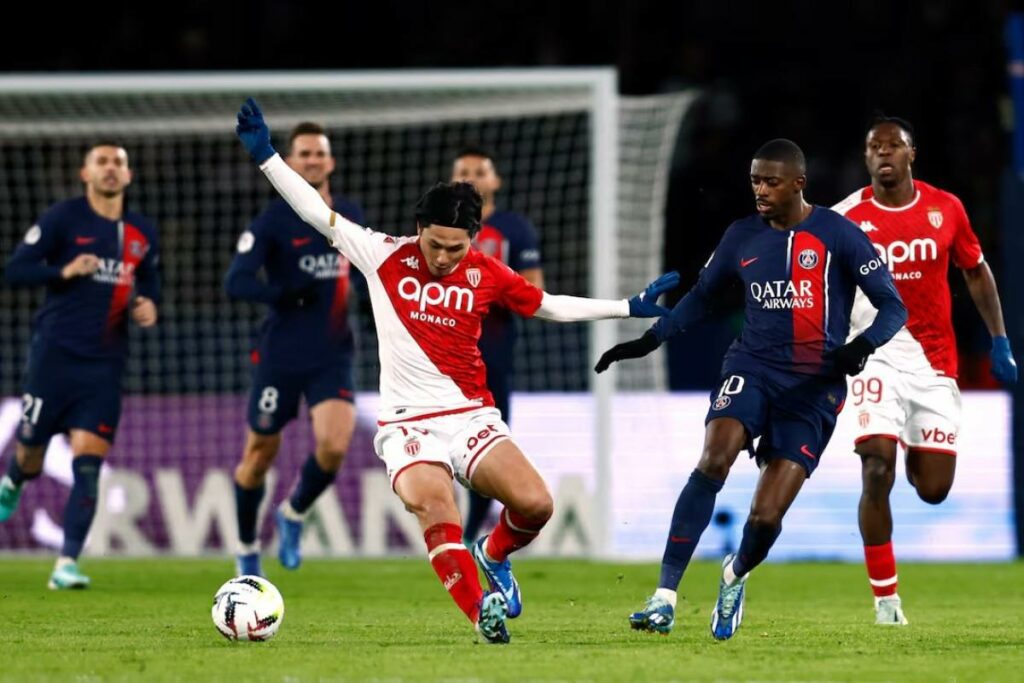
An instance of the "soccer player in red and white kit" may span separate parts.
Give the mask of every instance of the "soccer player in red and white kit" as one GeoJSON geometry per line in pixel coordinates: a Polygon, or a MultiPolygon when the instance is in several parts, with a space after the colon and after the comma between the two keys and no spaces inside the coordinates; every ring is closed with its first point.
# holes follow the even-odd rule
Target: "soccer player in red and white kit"
{"type": "MultiPolygon", "coordinates": [[[[876,624],[907,624],[897,592],[897,570],[891,537],[893,524],[889,496],[895,477],[897,443],[904,446],[908,479],[924,502],[937,505],[947,497],[954,479],[961,407],[957,378],[957,352],[951,317],[951,303],[947,272],[950,259],[962,272],[974,302],[992,337],[992,375],[1005,384],[1016,382],[1017,370],[1006,335],[996,284],[963,206],[956,196],[913,178],[912,167],[916,154],[913,128],[907,121],[893,117],[878,117],[866,136],[865,161],[872,183],[833,207],[863,229],[894,275],[895,284],[909,311],[908,321],[892,340],[871,355],[862,374],[850,379],[850,401],[857,414],[855,449],[862,459],[862,494],[859,506],[859,521],[869,579],[875,597],[876,624]]],[[[854,337],[871,323],[875,310],[859,291],[853,312],[850,335],[854,337]]]]}
{"type": "Polygon", "coordinates": [[[386,466],[395,492],[421,524],[431,564],[449,593],[487,643],[509,642],[505,618],[518,616],[522,606],[519,587],[511,572],[508,555],[532,542],[552,514],[553,501],[544,480],[511,438],[486,386],[485,370],[477,344],[482,320],[493,306],[502,306],[522,316],[561,321],[660,316],[669,312],[655,303],[658,296],[678,285],[678,273],[664,275],[631,300],[600,300],[547,294],[502,263],[470,247],[481,220],[481,197],[470,183],[439,183],[422,197],[416,206],[417,236],[394,237],[357,226],[333,211],[318,193],[281,159],[271,146],[269,130],[256,103],[249,99],[239,112],[236,132],[276,189],[301,218],[325,235],[366,277],[379,338],[381,408],[373,447],[386,466]],[[499,522],[475,558],[463,544],[460,518],[451,483],[453,478],[504,504],[499,522]],[[485,594],[479,581],[477,562],[487,577],[491,590],[485,594]]]}

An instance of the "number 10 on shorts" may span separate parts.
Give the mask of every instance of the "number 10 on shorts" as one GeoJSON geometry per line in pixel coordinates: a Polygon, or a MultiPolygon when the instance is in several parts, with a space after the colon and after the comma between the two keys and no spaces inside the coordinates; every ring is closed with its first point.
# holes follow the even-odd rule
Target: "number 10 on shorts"
{"type": "Polygon", "coordinates": [[[717,396],[712,405],[712,410],[722,410],[730,405],[732,396],[740,393],[744,386],[745,380],[742,376],[736,375],[732,375],[725,380],[717,396]]]}

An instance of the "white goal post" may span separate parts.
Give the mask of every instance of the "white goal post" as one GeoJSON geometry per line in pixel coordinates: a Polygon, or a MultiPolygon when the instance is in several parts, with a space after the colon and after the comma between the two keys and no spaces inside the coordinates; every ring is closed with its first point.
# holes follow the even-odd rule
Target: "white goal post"
{"type": "MultiPolygon", "coordinates": [[[[244,354],[262,310],[224,299],[219,286],[237,235],[273,194],[248,162],[233,132],[235,110],[247,95],[259,99],[277,140],[295,123],[313,119],[328,128],[339,164],[335,188],[364,206],[370,226],[390,232],[409,232],[412,202],[433,182],[446,179],[453,151],[469,142],[492,149],[505,185],[498,201],[532,218],[541,236],[545,275],[549,291],[614,299],[634,294],[662,270],[665,201],[670,164],[680,124],[697,94],[691,91],[646,97],[620,97],[615,70],[608,67],[405,71],[20,75],[0,76],[0,213],[0,250],[6,257],[48,204],[81,193],[76,171],[84,145],[113,136],[127,145],[138,180],[128,194],[131,206],[157,220],[163,241],[166,299],[157,331],[133,338],[126,380],[125,414],[111,466],[135,475],[122,496],[145,486],[153,509],[163,505],[159,473],[177,466],[186,490],[225,485],[206,477],[207,470],[230,471],[241,447],[248,371],[244,354]]],[[[589,555],[605,555],[610,547],[612,396],[616,390],[663,391],[667,381],[662,353],[597,376],[590,370],[604,349],[639,334],[650,321],[626,321],[560,326],[529,321],[521,328],[515,389],[533,392],[589,392],[593,399],[593,450],[584,480],[593,497],[589,555]]],[[[0,390],[3,396],[18,397],[31,317],[40,294],[0,288],[0,390]]],[[[376,344],[369,315],[356,304],[359,390],[375,390],[376,344]]],[[[301,419],[291,427],[277,464],[282,476],[268,496],[278,500],[290,483],[310,436],[301,419]]],[[[139,532],[156,551],[177,552],[176,537],[158,516],[137,522],[139,532]]],[[[0,528],[0,549],[35,549],[47,545],[36,533],[16,526],[0,528]]],[[[367,496],[358,473],[340,476],[336,496],[343,501],[367,496]]],[[[376,529],[363,505],[355,512],[345,509],[350,527],[376,529]]],[[[229,534],[232,522],[215,506],[208,524],[229,534]]],[[[30,497],[25,502],[54,517],[52,501],[30,497]]],[[[0,433],[4,454],[11,452],[11,434],[0,433]]],[[[215,549],[205,537],[188,547],[215,549]]],[[[60,481],[59,465],[48,475],[60,481]]]]}

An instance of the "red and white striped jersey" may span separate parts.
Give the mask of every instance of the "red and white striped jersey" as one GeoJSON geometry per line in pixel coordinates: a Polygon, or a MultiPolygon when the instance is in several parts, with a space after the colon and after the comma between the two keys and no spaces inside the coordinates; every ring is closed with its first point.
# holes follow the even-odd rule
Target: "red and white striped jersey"
{"type": "MultiPolygon", "coordinates": [[[[957,374],[957,351],[952,323],[948,270],[950,260],[959,268],[974,268],[985,260],[980,245],[960,200],[954,195],[915,179],[916,195],[906,206],[896,208],[884,206],[875,200],[870,186],[858,190],[832,208],[857,224],[870,240],[893,274],[895,284],[908,310],[909,317],[905,327],[873,356],[907,372],[940,375],[955,378],[957,374]]],[[[862,292],[858,291],[851,319],[851,338],[866,329],[874,318],[875,310],[862,292]]]]}
{"type": "Polygon", "coordinates": [[[416,237],[397,238],[355,225],[338,214],[331,213],[331,241],[367,278],[379,341],[381,409],[380,421],[402,420],[430,414],[493,406],[493,400],[486,384],[486,372],[478,346],[482,320],[493,306],[502,306],[522,316],[531,317],[539,307],[544,293],[503,263],[475,249],[470,250],[454,271],[438,278],[430,273],[416,237]]]}

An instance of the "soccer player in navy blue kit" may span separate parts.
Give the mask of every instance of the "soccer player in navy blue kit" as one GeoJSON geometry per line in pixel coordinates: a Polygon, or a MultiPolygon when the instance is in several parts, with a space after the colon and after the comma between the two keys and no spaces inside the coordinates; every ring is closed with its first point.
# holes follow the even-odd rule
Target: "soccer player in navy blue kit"
{"type": "Polygon", "coordinates": [[[778,138],[763,145],[753,158],[749,175],[758,213],[731,224],[689,293],[641,338],[615,346],[604,354],[595,369],[600,373],[615,361],[643,356],[706,317],[715,294],[728,284],[739,280],[745,289],[745,319],[743,331],[724,356],[720,386],[711,393],[703,453],[676,503],[663,558],[659,585],[643,609],[630,616],[632,628],[668,634],[674,624],[675,593],[700,537],[710,520],[716,497],[740,451],[748,448],[762,470],[738,551],[724,558],[719,597],[711,618],[711,634],[722,640],[732,637],[742,620],[745,584],[750,572],[765,558],[781,531],[783,516],[818,463],[829,440],[846,395],[845,375],[857,375],[874,349],[886,343],[904,324],[908,315],[889,272],[868,239],[855,224],[827,208],[809,205],[802,196],[806,183],[804,154],[794,142],[778,138]],[[856,288],[860,287],[879,311],[869,328],[845,345],[856,288]],[[760,437],[755,453],[752,442],[760,437]]]}
{"type": "MultiPolygon", "coordinates": [[[[481,251],[500,260],[538,288],[544,289],[539,240],[536,229],[526,217],[516,212],[496,209],[496,195],[502,184],[489,151],[468,146],[457,153],[453,163],[451,180],[470,182],[483,199],[481,228],[474,239],[475,246],[481,251]]],[[[487,385],[504,422],[510,423],[510,398],[516,328],[512,314],[502,307],[495,307],[483,321],[481,336],[478,344],[487,371],[487,385]]],[[[469,507],[464,526],[464,533],[467,544],[475,541],[493,500],[470,489],[469,494],[469,507]]]]}
{"type": "MultiPolygon", "coordinates": [[[[304,396],[310,412],[316,447],[305,462],[293,492],[274,512],[279,539],[279,559],[284,568],[295,569],[301,564],[300,542],[303,520],[317,497],[333,483],[354,432],[353,338],[347,321],[350,263],[313,228],[307,224],[280,198],[276,198],[239,238],[237,252],[226,278],[226,291],[232,298],[265,304],[270,308],[252,353],[253,379],[248,408],[249,429],[241,461],[234,472],[238,528],[237,573],[262,576],[257,529],[258,510],[265,493],[265,475],[279,451],[282,428],[297,415],[300,398],[304,396]]],[[[342,216],[361,225],[364,221],[360,207],[329,191],[329,177],[336,167],[328,139],[322,126],[305,121],[294,128],[289,137],[287,161],[342,216]]]]}
{"type": "Polygon", "coordinates": [[[47,443],[55,433],[68,432],[72,454],[73,484],[65,510],[63,547],[48,584],[51,589],[84,588],[91,582],[76,565],[96,510],[100,468],[113,443],[120,415],[121,382],[127,350],[128,318],[145,328],[155,324],[160,297],[157,232],[152,220],[124,208],[124,193],[132,178],[127,152],[119,143],[101,143],[87,149],[80,172],[86,195],[53,205],[30,229],[6,265],[6,280],[15,286],[47,286],[46,299],[35,317],[23,393],[23,409],[16,452],[0,482],[0,522],[13,515],[25,483],[41,475],[47,443]]]}

